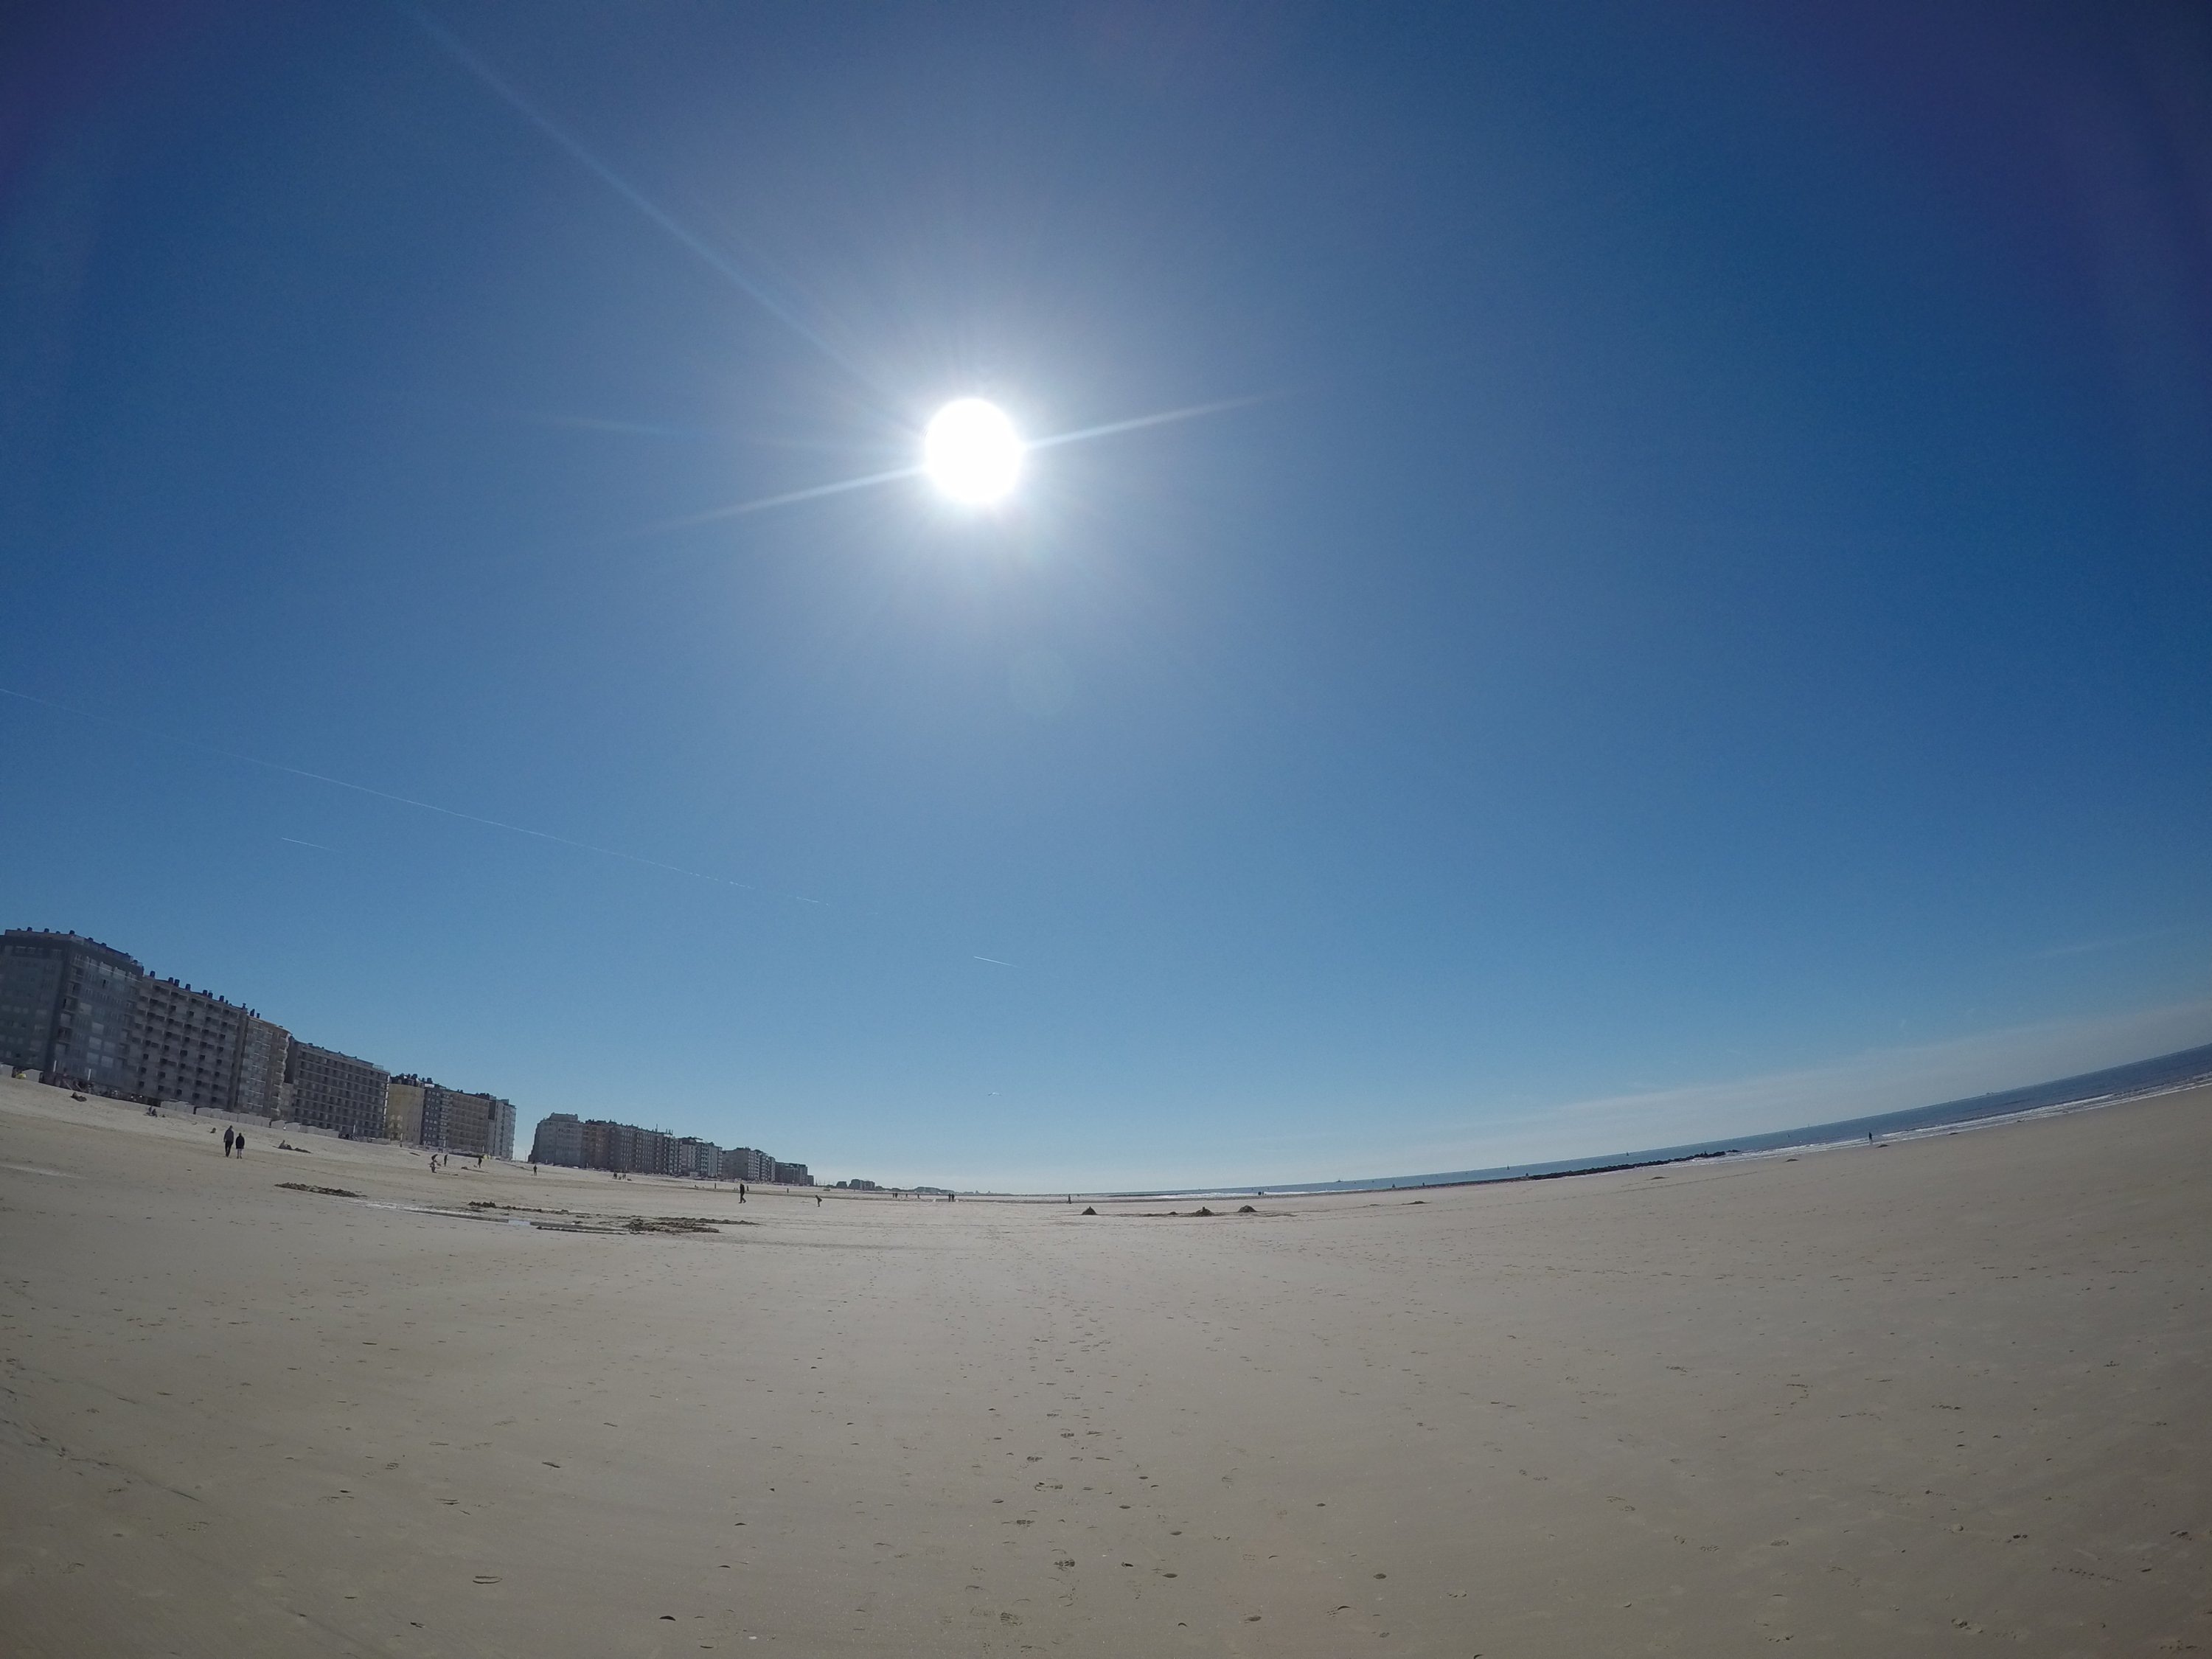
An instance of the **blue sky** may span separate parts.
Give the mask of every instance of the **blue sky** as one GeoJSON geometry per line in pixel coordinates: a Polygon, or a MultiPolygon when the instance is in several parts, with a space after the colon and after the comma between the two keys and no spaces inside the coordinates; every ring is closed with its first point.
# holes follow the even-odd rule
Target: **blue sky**
{"type": "Polygon", "coordinates": [[[1026,1187],[1322,1179],[1619,1150],[1915,1104],[2212,1041],[2212,32],[2192,9],[1952,5],[1305,7],[1183,4],[53,8],[9,71],[0,258],[0,908],[8,924],[77,928],[347,1052],[516,1100],[763,1146],[834,1177],[1026,1187]],[[684,523],[714,509],[908,465],[935,406],[988,395],[1036,436],[1243,398],[1209,415],[1036,453],[1013,501],[979,514],[909,480],[744,517],[684,523]]]}

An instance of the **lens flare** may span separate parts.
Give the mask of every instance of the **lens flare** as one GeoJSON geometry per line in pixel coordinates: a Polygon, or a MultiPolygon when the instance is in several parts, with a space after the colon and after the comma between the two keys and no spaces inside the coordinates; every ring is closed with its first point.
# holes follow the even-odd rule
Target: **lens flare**
{"type": "Polygon", "coordinates": [[[1026,448],[1003,410],[982,398],[957,399],[940,409],[928,424],[924,439],[924,469],[940,490],[958,501],[985,504],[1005,497],[1018,480],[1026,448]]]}

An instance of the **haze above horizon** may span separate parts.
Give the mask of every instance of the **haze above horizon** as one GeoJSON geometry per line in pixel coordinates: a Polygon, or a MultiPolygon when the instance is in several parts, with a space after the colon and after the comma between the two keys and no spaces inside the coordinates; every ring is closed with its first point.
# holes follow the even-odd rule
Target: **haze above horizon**
{"type": "Polygon", "coordinates": [[[1034,1190],[1327,1180],[1366,1170],[1480,1168],[1756,1133],[2031,1083],[2212,1042],[2212,21],[2179,3],[2061,13],[1881,3],[1790,17],[1730,1],[1660,15],[1528,3],[1424,15],[1234,3],[660,9],[471,3],[275,15],[173,4],[36,6],[0,90],[0,752],[9,781],[0,924],[75,928],[352,1054],[515,1100],[526,1122],[565,1109],[789,1152],[825,1178],[1034,1190]],[[975,397],[1021,435],[966,500],[920,476],[927,422],[975,397]]]}

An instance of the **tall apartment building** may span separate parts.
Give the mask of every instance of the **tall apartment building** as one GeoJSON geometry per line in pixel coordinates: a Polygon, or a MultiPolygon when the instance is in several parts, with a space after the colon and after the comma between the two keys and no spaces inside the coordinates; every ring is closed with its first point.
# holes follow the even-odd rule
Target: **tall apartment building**
{"type": "Polygon", "coordinates": [[[289,1036],[285,1030],[211,993],[147,975],[134,958],[80,936],[13,929],[0,938],[0,1064],[40,1069],[58,1082],[148,1098],[270,1115],[276,1112],[289,1036]]]}
{"type": "Polygon", "coordinates": [[[387,1082],[385,1138],[409,1145],[421,1145],[424,1093],[428,1085],[423,1079],[409,1074],[394,1076],[387,1082]]]}
{"type": "Polygon", "coordinates": [[[289,1118],[307,1126],[332,1131],[354,1139],[374,1139],[385,1138],[389,1073],[369,1062],[296,1041],[289,1047],[285,1079],[290,1089],[289,1118]]]}
{"type": "Polygon", "coordinates": [[[779,1162],[775,1164],[773,1179],[775,1184],[805,1187],[812,1185],[809,1170],[805,1164],[779,1162]]]}
{"type": "Polygon", "coordinates": [[[507,1160],[514,1155],[514,1110],[512,1103],[493,1096],[461,1092],[410,1073],[392,1078],[388,1085],[384,1131],[387,1138],[466,1156],[482,1154],[507,1160]]]}
{"type": "Polygon", "coordinates": [[[283,1088],[291,1039],[288,1030],[262,1018],[249,1009],[241,1020],[232,1110],[272,1117],[282,1115],[283,1088]]]}
{"type": "Polygon", "coordinates": [[[538,1124],[531,1152],[532,1161],[545,1164],[702,1178],[775,1182],[787,1174],[798,1184],[809,1184],[805,1165],[781,1164],[751,1148],[723,1149],[699,1137],[674,1138],[660,1132],[599,1120],[580,1121],[572,1114],[549,1115],[538,1124]]]}
{"type": "Polygon", "coordinates": [[[668,1137],[635,1126],[599,1120],[587,1120],[583,1123],[584,1166],[624,1173],[661,1174],[663,1163],[661,1146],[668,1137]]]}
{"type": "Polygon", "coordinates": [[[723,1155],[722,1163],[723,1178],[756,1183],[774,1182],[775,1161],[766,1154],[748,1146],[728,1149],[723,1155]]]}
{"type": "MultiPolygon", "coordinates": [[[[721,1154],[708,1142],[681,1141],[662,1132],[601,1120],[578,1120],[571,1114],[553,1114],[540,1121],[533,1139],[531,1159],[542,1164],[643,1174],[690,1174],[699,1169],[710,1175],[719,1171],[721,1154]]],[[[503,1129],[512,1145],[512,1108],[503,1102],[493,1103],[508,1112],[503,1129]]]]}
{"type": "Polygon", "coordinates": [[[561,1167],[585,1167],[583,1124],[574,1114],[551,1114],[538,1123],[533,1139],[530,1161],[561,1167]]]}
{"type": "Polygon", "coordinates": [[[488,1095],[466,1093],[433,1084],[425,1088],[422,1104],[422,1145],[466,1156],[479,1155],[507,1156],[512,1146],[512,1105],[488,1095]],[[498,1128],[503,1107],[508,1126],[504,1151],[498,1145],[498,1128]]]}
{"type": "Polygon", "coordinates": [[[678,1176],[719,1180],[720,1174],[721,1152],[714,1143],[694,1137],[683,1137],[675,1140],[671,1146],[669,1173],[678,1176]]]}
{"type": "Polygon", "coordinates": [[[0,933],[0,1065],[41,1071],[52,1081],[118,1092],[131,1092],[131,1024],[143,969],[135,958],[80,935],[25,929],[0,933]]]}
{"type": "Polygon", "coordinates": [[[289,1045],[289,1032],[218,996],[175,981],[148,976],[139,981],[131,1024],[130,1091],[149,1099],[272,1116],[279,1112],[278,1088],[289,1045]]]}
{"type": "Polygon", "coordinates": [[[247,1012],[220,997],[177,982],[149,976],[140,981],[132,1017],[130,1060],[132,1092],[154,1099],[191,1106],[232,1109],[236,1097],[240,1042],[247,1012]]]}
{"type": "Polygon", "coordinates": [[[659,1131],[640,1129],[639,1133],[639,1162],[635,1167],[642,1172],[663,1175],[672,1173],[675,1138],[659,1131]]]}
{"type": "Polygon", "coordinates": [[[580,1125],[581,1167],[612,1170],[618,1170],[628,1167],[627,1160],[630,1148],[625,1146],[623,1133],[624,1127],[608,1121],[586,1120],[580,1125]]]}

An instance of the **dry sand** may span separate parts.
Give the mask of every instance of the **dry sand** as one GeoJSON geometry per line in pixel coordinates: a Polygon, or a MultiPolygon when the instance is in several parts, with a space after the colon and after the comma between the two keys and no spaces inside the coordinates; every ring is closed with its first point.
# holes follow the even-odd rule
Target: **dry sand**
{"type": "Polygon", "coordinates": [[[2206,1287],[2212,1223],[2212,1091],[1893,1146],[1483,1188],[1261,1200],[1258,1217],[1077,1216],[1062,1206],[763,1197],[510,1168],[430,1176],[418,1156],[317,1139],[299,1156],[258,1133],[241,1163],[199,1126],[0,1080],[0,1652],[27,1655],[1272,1655],[1566,1656],[1762,1654],[1783,1641],[1847,1654],[2122,1654],[2212,1649],[2206,1287]],[[618,1213],[729,1216],[758,1224],[700,1236],[540,1231],[405,1208],[478,1200],[618,1213]],[[279,1188],[284,1179],[352,1189],[375,1204],[279,1188]]]}

